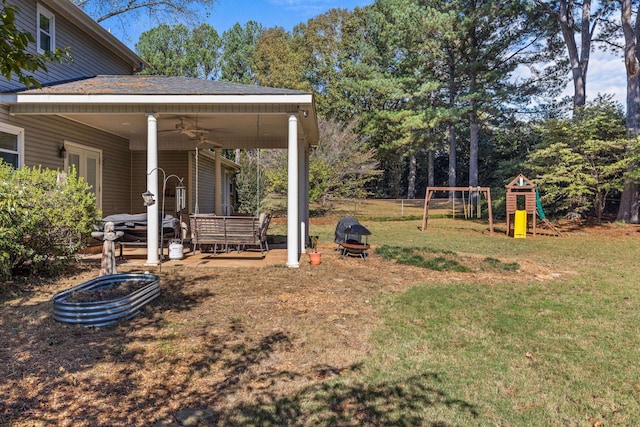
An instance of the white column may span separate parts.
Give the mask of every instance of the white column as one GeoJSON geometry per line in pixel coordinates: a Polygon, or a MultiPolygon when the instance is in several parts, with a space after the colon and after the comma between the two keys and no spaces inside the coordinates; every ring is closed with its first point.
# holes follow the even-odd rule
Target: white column
{"type": "Polygon", "coordinates": [[[298,141],[298,164],[299,176],[298,180],[299,184],[299,194],[298,198],[299,204],[300,242],[301,253],[306,253],[306,245],[308,232],[307,223],[305,217],[305,213],[306,209],[305,204],[307,188],[306,184],[305,153],[305,145],[302,141],[298,141]]]}
{"type": "Polygon", "coordinates": [[[215,148],[215,173],[214,196],[214,212],[218,215],[224,215],[222,207],[222,177],[221,154],[221,148],[215,148]]]}
{"type": "Polygon", "coordinates": [[[159,265],[159,219],[158,215],[159,211],[158,207],[161,199],[158,188],[158,157],[157,134],[157,119],[155,114],[149,113],[147,117],[147,191],[153,193],[155,197],[156,203],[147,207],[147,260],[146,265],[159,265]]]}
{"type": "Polygon", "coordinates": [[[298,166],[299,163],[297,129],[297,118],[296,114],[289,114],[288,121],[288,177],[287,220],[287,266],[291,268],[298,268],[300,251],[299,246],[300,241],[299,236],[299,198],[298,181],[299,177],[298,166]]]}
{"type": "Polygon", "coordinates": [[[310,233],[309,222],[309,187],[310,189],[309,180],[309,147],[305,142],[304,147],[304,157],[303,161],[304,173],[302,182],[304,186],[303,199],[303,221],[306,229],[305,238],[309,238],[308,237],[310,233]]]}

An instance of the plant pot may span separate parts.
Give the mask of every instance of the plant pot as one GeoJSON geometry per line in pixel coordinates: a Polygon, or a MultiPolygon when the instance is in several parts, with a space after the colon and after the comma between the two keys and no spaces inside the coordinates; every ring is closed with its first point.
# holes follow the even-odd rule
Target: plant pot
{"type": "Polygon", "coordinates": [[[313,252],[308,254],[309,256],[310,264],[313,265],[319,265],[321,262],[321,253],[319,252],[313,252]]]}

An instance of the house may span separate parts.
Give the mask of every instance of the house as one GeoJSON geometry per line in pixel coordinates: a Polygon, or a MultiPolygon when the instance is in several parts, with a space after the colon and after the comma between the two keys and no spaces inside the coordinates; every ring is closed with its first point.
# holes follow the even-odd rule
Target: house
{"type": "Polygon", "coordinates": [[[230,184],[236,165],[220,156],[221,149],[285,149],[289,152],[288,175],[288,243],[287,266],[298,267],[308,234],[308,151],[318,141],[318,129],[312,93],[298,91],[176,77],[136,75],[145,65],[138,56],[67,0],[8,0],[19,7],[18,22],[20,28],[38,36],[33,52],[69,46],[74,62],[49,65],[48,72],[38,72],[35,76],[44,86],[40,89],[25,89],[16,82],[0,81],[0,157],[18,167],[31,164],[60,170],[74,163],[80,172],[93,186],[102,214],[146,212],[149,219],[147,265],[158,265],[158,203],[144,208],[141,195],[146,190],[158,196],[166,176],[174,175],[183,178],[188,191],[188,211],[226,213],[230,202],[230,184]]]}

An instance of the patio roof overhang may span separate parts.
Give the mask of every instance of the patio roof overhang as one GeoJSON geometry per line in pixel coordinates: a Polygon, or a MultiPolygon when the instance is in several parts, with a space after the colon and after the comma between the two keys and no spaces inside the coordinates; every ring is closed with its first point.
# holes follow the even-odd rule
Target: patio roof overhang
{"type": "Polygon", "coordinates": [[[308,146],[318,145],[318,129],[313,95],[302,91],[266,88],[257,86],[176,77],[142,76],[98,76],[46,87],[0,95],[0,101],[9,105],[11,115],[56,115],[128,139],[132,150],[145,150],[147,140],[147,113],[155,114],[159,133],[158,146],[159,150],[193,149],[198,140],[187,133],[173,132],[182,121],[189,128],[206,130],[206,140],[225,149],[246,148],[287,148],[288,129],[287,122],[290,113],[298,116],[298,138],[308,146]]]}
{"type": "MultiPolygon", "coordinates": [[[[41,88],[0,94],[0,102],[8,106],[11,115],[55,115],[128,139],[132,150],[147,150],[147,188],[157,195],[157,150],[188,150],[207,144],[213,147],[227,149],[244,148],[287,149],[289,153],[288,176],[288,267],[299,267],[299,256],[304,250],[308,228],[308,149],[318,143],[319,135],[313,95],[306,92],[178,77],[134,76],[99,76],[62,83],[41,88]]],[[[158,243],[156,233],[157,206],[148,208],[149,227],[148,264],[158,264],[158,243]]]]}

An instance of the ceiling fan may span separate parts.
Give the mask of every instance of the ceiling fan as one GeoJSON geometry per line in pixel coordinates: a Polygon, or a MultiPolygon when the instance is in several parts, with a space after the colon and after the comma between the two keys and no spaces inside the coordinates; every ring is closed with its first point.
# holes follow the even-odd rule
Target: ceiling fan
{"type": "Polygon", "coordinates": [[[187,123],[185,123],[186,119],[185,117],[179,117],[179,123],[175,123],[175,129],[162,130],[157,133],[161,134],[174,133],[185,134],[191,138],[195,138],[197,136],[209,134],[209,130],[205,129],[201,129],[197,127],[193,128],[187,123]]]}

